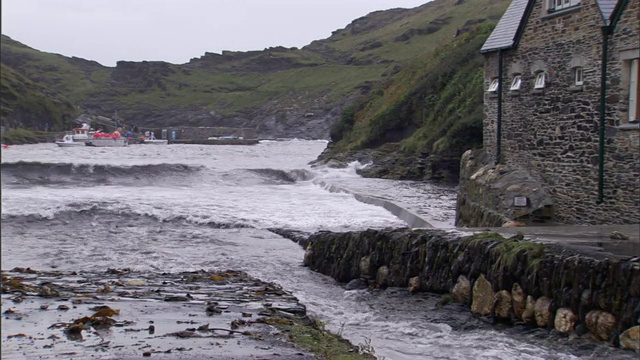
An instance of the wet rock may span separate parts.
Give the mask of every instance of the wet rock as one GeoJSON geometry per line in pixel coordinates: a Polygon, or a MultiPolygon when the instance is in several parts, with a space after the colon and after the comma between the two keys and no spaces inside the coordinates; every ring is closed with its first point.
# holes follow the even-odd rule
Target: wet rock
{"type": "Polygon", "coordinates": [[[50,286],[48,285],[43,285],[40,290],[39,295],[43,297],[59,297],[60,295],[59,291],[58,291],[50,286]]]}
{"type": "Polygon", "coordinates": [[[363,275],[370,275],[370,256],[365,256],[363,257],[362,257],[359,264],[360,274],[363,275]]]}
{"type": "Polygon", "coordinates": [[[462,275],[458,277],[458,278],[456,283],[451,292],[454,301],[463,303],[468,304],[471,296],[471,285],[469,281],[466,276],[462,275]]]}
{"type": "Polygon", "coordinates": [[[70,307],[66,305],[59,305],[57,308],[57,309],[62,311],[66,311],[70,309],[70,307]]]}
{"type": "Polygon", "coordinates": [[[614,231],[610,233],[609,238],[615,240],[629,240],[629,236],[626,235],[618,231],[614,231]]]}
{"type": "Polygon", "coordinates": [[[178,302],[189,301],[189,298],[186,296],[166,296],[164,299],[164,301],[173,302],[178,302]]]}
{"type": "Polygon", "coordinates": [[[535,305],[536,301],[533,297],[529,295],[527,297],[525,309],[523,312],[522,317],[521,319],[526,323],[530,324],[534,324],[536,320],[535,317],[535,305]]]}
{"type": "Polygon", "coordinates": [[[413,293],[417,292],[420,288],[420,278],[417,276],[410,278],[408,284],[408,289],[410,293],[413,293]]]}
{"type": "Polygon", "coordinates": [[[608,340],[612,333],[615,328],[616,321],[615,317],[611,314],[600,310],[592,310],[586,315],[585,322],[587,327],[591,333],[595,335],[598,339],[603,340],[608,340]]]}
{"type": "Polygon", "coordinates": [[[222,309],[221,311],[217,306],[218,305],[211,304],[209,305],[207,305],[206,310],[207,315],[220,314],[222,313],[222,309]]]}
{"type": "Polygon", "coordinates": [[[621,348],[626,349],[635,350],[636,352],[640,352],[640,325],[637,325],[628,329],[621,334],[619,338],[621,348]]]}
{"type": "Polygon", "coordinates": [[[524,311],[526,307],[526,298],[523,290],[518,283],[514,283],[511,290],[512,300],[513,312],[515,317],[522,320],[522,316],[524,311]]]}
{"type": "Polygon", "coordinates": [[[298,303],[293,306],[279,305],[272,305],[271,309],[281,312],[303,316],[304,315],[306,315],[306,306],[303,304],[298,303]]]}
{"type": "Polygon", "coordinates": [[[484,316],[490,315],[492,313],[493,309],[494,292],[493,292],[491,283],[485,278],[484,274],[481,274],[476,281],[473,287],[473,301],[471,307],[471,311],[476,314],[484,316]]]}
{"type": "Polygon", "coordinates": [[[376,285],[383,288],[387,286],[388,284],[389,270],[387,266],[381,266],[378,270],[376,276],[376,285]]]}
{"type": "Polygon", "coordinates": [[[147,281],[143,279],[132,279],[127,281],[123,284],[126,286],[145,286],[147,285],[147,281]]]}
{"type": "Polygon", "coordinates": [[[355,279],[351,281],[345,285],[345,290],[358,290],[367,288],[367,284],[366,280],[362,279],[358,278],[360,279],[355,279]]]}
{"type": "Polygon", "coordinates": [[[550,311],[551,304],[551,300],[544,295],[536,300],[534,307],[535,317],[535,321],[538,327],[547,327],[550,323],[552,315],[550,311]]]}
{"type": "Polygon", "coordinates": [[[494,301],[494,315],[501,319],[510,319],[512,312],[512,300],[511,293],[506,290],[502,290],[495,294],[494,301]]]}
{"type": "Polygon", "coordinates": [[[567,308],[561,308],[556,311],[556,315],[554,321],[554,327],[556,331],[562,334],[567,334],[573,332],[575,328],[576,322],[576,316],[571,309],[567,308]]]}
{"type": "Polygon", "coordinates": [[[311,243],[310,242],[306,249],[303,260],[303,264],[306,266],[307,266],[311,263],[311,259],[312,259],[314,254],[311,243]]]}
{"type": "Polygon", "coordinates": [[[521,221],[507,221],[500,226],[503,227],[523,227],[527,225],[527,224],[521,221]]]}

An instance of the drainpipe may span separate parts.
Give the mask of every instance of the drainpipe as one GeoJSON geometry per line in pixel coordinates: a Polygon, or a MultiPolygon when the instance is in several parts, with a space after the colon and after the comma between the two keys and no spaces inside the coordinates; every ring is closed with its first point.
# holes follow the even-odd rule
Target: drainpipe
{"type": "Polygon", "coordinates": [[[498,75],[498,87],[497,91],[498,95],[497,103],[497,121],[496,144],[496,154],[495,165],[500,164],[501,154],[501,147],[502,125],[502,100],[503,93],[502,89],[503,81],[503,51],[499,49],[498,75]]]}
{"type": "Polygon", "coordinates": [[[606,110],[606,91],[607,71],[608,49],[608,41],[610,33],[610,26],[602,26],[602,48],[601,81],[600,104],[599,142],[598,181],[598,195],[597,204],[600,204],[604,202],[604,173],[605,151],[605,142],[606,110]]]}

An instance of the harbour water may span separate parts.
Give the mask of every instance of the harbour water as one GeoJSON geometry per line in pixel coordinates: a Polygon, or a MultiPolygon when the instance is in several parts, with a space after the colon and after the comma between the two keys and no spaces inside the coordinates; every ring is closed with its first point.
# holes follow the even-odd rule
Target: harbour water
{"type": "Polygon", "coordinates": [[[405,289],[346,291],[342,285],[301,265],[304,251],[299,245],[270,231],[274,228],[313,232],[322,230],[341,231],[407,226],[406,222],[383,207],[357,200],[375,199],[394,204],[440,228],[453,228],[456,188],[447,185],[362,178],[356,174],[357,162],[344,169],[313,168],[308,165],[326,146],[326,141],[264,141],[252,146],[171,145],[167,146],[134,145],[120,148],[63,148],[50,144],[22,145],[2,149],[2,270],[25,266],[38,270],[80,271],[101,273],[108,269],[126,268],[138,272],[174,272],[204,270],[241,270],[264,281],[274,282],[291,292],[306,305],[309,313],[325,321],[328,329],[338,332],[355,344],[370,344],[379,358],[399,360],[428,359],[547,359],[636,358],[634,354],[611,348],[606,344],[578,347],[570,339],[551,335],[547,331],[497,327],[473,318],[463,309],[452,311],[438,306],[439,295],[430,294],[408,295],[405,289]]]}

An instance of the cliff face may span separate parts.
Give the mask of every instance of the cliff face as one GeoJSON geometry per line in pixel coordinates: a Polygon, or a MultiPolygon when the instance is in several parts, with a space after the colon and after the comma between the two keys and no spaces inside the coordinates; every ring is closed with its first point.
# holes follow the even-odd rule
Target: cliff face
{"type": "Polygon", "coordinates": [[[105,67],[93,61],[40,52],[2,35],[1,63],[29,80],[55,92],[75,106],[80,112],[111,117],[115,113],[128,124],[134,124],[140,127],[199,126],[255,127],[261,138],[329,138],[330,128],[356,98],[370,94],[375,84],[391,79],[418,59],[423,59],[453,40],[454,34],[475,24],[499,18],[509,0],[478,0],[470,3],[453,0],[436,0],[414,9],[396,9],[375,12],[355,20],[343,29],[336,30],[329,38],[315,41],[301,49],[278,47],[246,52],[225,51],[221,54],[207,53],[182,65],[159,62],[119,62],[116,67],[105,67]]]}

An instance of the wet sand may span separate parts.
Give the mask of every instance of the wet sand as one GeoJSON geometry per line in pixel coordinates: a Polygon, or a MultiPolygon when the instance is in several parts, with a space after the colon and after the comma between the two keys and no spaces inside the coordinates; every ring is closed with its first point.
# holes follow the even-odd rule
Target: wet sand
{"type": "Polygon", "coordinates": [[[129,359],[146,357],[173,359],[315,359],[316,355],[295,346],[284,331],[273,325],[288,323],[310,324],[305,307],[293,296],[276,285],[252,278],[244,273],[231,271],[213,273],[204,271],[173,274],[152,274],[110,269],[104,273],[39,272],[20,268],[2,272],[2,359],[69,358],[129,359]]]}

